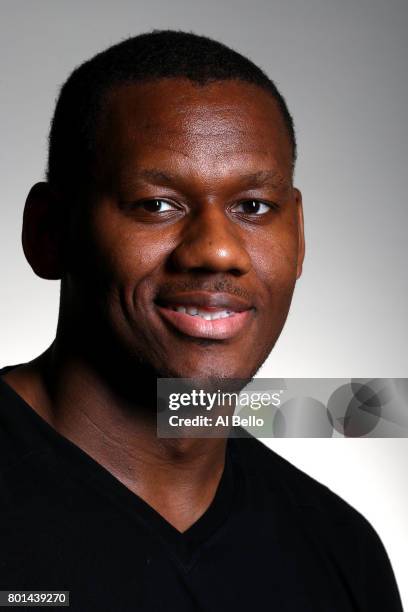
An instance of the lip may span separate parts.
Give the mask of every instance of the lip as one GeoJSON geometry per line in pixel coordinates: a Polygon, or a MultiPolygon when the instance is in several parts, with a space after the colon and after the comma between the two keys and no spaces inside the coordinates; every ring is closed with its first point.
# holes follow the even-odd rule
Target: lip
{"type": "Polygon", "coordinates": [[[255,309],[251,302],[239,296],[224,292],[197,291],[182,291],[170,294],[159,293],[155,301],[156,307],[161,317],[168,323],[182,333],[192,337],[217,340],[225,340],[237,336],[248,324],[253,317],[255,309]],[[198,316],[194,316],[173,310],[175,306],[194,307],[210,312],[217,310],[228,310],[234,312],[230,317],[212,320],[206,320],[198,316]]]}
{"type": "Polygon", "coordinates": [[[195,291],[190,292],[182,292],[165,295],[159,294],[154,302],[160,307],[173,306],[194,306],[211,311],[212,310],[223,309],[233,311],[239,313],[253,309],[253,304],[247,300],[241,297],[227,293],[221,292],[195,291]]]}
{"type": "Polygon", "coordinates": [[[223,340],[230,339],[236,336],[246,327],[253,316],[254,309],[244,310],[236,313],[226,318],[211,320],[206,320],[197,316],[190,315],[157,305],[158,312],[164,320],[168,322],[179,331],[191,337],[219,340],[223,340]]]}

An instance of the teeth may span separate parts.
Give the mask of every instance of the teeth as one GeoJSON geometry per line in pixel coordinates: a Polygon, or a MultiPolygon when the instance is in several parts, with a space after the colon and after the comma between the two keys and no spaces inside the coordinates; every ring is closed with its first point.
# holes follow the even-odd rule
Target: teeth
{"type": "Polygon", "coordinates": [[[176,312],[186,313],[192,316],[198,316],[206,320],[214,320],[222,318],[226,318],[235,314],[234,311],[223,310],[210,312],[194,307],[189,307],[180,306],[176,307],[173,307],[173,310],[178,311],[176,312]]]}

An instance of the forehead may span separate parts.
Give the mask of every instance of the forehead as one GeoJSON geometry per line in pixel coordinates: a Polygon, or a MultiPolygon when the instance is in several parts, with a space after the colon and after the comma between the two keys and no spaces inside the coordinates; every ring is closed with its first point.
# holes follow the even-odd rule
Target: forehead
{"type": "Polygon", "coordinates": [[[98,142],[99,161],[117,172],[128,173],[137,165],[172,166],[181,167],[186,173],[199,171],[214,179],[219,174],[242,170],[243,165],[249,170],[274,169],[281,174],[290,175],[292,167],[292,151],[288,132],[277,103],[272,95],[257,86],[237,81],[225,81],[204,85],[197,85],[186,79],[169,78],[151,82],[123,85],[116,88],[107,95],[99,123],[98,142]]]}

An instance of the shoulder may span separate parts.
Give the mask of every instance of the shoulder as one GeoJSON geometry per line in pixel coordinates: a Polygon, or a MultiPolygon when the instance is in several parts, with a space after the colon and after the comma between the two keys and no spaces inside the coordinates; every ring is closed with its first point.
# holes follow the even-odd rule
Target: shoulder
{"type": "Polygon", "coordinates": [[[248,472],[254,470],[259,474],[265,485],[278,483],[285,491],[291,503],[299,507],[309,507],[321,512],[328,512],[336,520],[351,521],[363,518],[355,509],[327,487],[310,476],[255,438],[251,437],[239,438],[234,441],[242,462],[248,472]]]}
{"type": "Polygon", "coordinates": [[[323,563],[330,563],[343,578],[362,610],[382,610],[402,612],[401,603],[390,560],[379,536],[368,520],[359,512],[327,487],[314,479],[256,439],[251,436],[233,440],[232,446],[235,450],[246,476],[246,480],[252,495],[262,499],[262,511],[269,510],[273,513],[278,497],[281,516],[280,529],[292,534],[293,532],[302,533],[309,553],[316,552],[323,563]]]}
{"type": "Polygon", "coordinates": [[[45,422],[26,402],[15,390],[4,375],[17,366],[8,366],[0,369],[0,471],[7,470],[20,463],[24,458],[37,453],[45,447],[44,434],[48,427],[45,422]]]}
{"type": "Polygon", "coordinates": [[[267,491],[280,492],[285,501],[287,507],[291,507],[306,529],[323,542],[330,544],[338,550],[344,549],[348,545],[355,548],[360,544],[361,552],[369,548],[383,551],[382,543],[376,531],[370,523],[362,514],[329,488],[308,475],[255,438],[250,437],[235,440],[236,445],[249,481],[257,482],[257,488],[262,488],[267,496],[267,491]]]}

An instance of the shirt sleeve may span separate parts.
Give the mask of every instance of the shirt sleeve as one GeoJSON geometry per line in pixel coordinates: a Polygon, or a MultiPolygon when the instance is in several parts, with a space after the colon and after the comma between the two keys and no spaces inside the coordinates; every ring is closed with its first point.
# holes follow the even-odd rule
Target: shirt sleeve
{"type": "Polygon", "coordinates": [[[390,560],[383,544],[379,536],[371,525],[367,523],[367,527],[364,531],[363,544],[363,568],[365,603],[364,612],[403,612],[402,604],[398,588],[390,560]]]}

